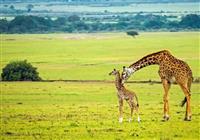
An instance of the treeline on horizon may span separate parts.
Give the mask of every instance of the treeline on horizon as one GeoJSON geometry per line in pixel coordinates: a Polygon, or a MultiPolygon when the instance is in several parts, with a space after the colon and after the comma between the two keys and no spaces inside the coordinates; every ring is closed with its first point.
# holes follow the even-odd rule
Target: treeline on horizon
{"type": "Polygon", "coordinates": [[[71,3],[75,2],[78,3],[76,2],[85,3],[107,3],[112,2],[110,3],[116,2],[114,3],[118,2],[127,3],[125,2],[140,3],[165,3],[169,2],[167,3],[173,2],[171,3],[178,2],[200,2],[197,0],[0,0],[0,2],[19,2],[17,3],[22,2],[71,2],[71,3]]]}
{"type": "Polygon", "coordinates": [[[132,30],[145,31],[156,31],[162,30],[174,31],[187,30],[200,30],[200,15],[191,14],[181,17],[180,21],[176,20],[170,20],[168,16],[154,15],[150,14],[148,15],[144,15],[136,14],[138,15],[127,17],[117,17],[114,22],[106,22],[103,20],[99,20],[95,19],[91,20],[85,18],[81,18],[76,15],[72,15],[68,17],[59,17],[54,20],[49,17],[29,16],[16,16],[13,20],[9,21],[5,19],[0,19],[0,33],[43,33],[64,32],[68,33],[79,32],[91,32],[122,31],[132,30]]]}

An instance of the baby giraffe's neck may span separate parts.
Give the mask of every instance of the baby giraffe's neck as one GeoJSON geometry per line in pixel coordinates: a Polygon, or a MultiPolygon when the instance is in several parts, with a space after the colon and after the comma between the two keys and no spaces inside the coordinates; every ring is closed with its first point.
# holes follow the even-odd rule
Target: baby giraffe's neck
{"type": "Polygon", "coordinates": [[[123,87],[124,87],[122,83],[122,80],[120,76],[120,75],[119,71],[116,75],[115,83],[117,90],[121,90],[122,88],[123,87]]]}

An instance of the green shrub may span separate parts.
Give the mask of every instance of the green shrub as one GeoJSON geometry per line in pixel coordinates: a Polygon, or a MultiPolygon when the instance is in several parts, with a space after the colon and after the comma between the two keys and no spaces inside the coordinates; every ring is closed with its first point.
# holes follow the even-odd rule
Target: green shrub
{"type": "Polygon", "coordinates": [[[3,68],[1,76],[3,82],[4,81],[38,81],[42,79],[39,77],[39,73],[35,70],[38,69],[34,67],[29,63],[25,60],[23,61],[17,61],[11,62],[8,64],[3,68]]]}
{"type": "Polygon", "coordinates": [[[129,35],[133,37],[136,37],[134,36],[139,35],[137,31],[127,31],[127,33],[126,31],[127,35],[129,35]]]}

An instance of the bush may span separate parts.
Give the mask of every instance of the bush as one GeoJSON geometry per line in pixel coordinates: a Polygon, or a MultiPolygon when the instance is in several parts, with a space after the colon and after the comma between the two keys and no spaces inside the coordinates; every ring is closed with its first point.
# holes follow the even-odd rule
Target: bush
{"type": "Polygon", "coordinates": [[[129,35],[133,37],[136,37],[134,36],[139,35],[138,32],[134,31],[127,31],[127,35],[129,35]]]}
{"type": "Polygon", "coordinates": [[[2,71],[3,71],[1,75],[2,79],[2,81],[38,81],[42,79],[39,77],[39,73],[35,70],[38,69],[34,67],[29,63],[25,60],[23,61],[18,61],[12,62],[8,64],[4,67],[2,71]]]}
{"type": "Polygon", "coordinates": [[[195,14],[189,14],[191,15],[186,15],[184,18],[183,16],[180,22],[180,26],[182,26],[184,28],[190,28],[188,27],[193,28],[200,28],[200,16],[195,14]]]}

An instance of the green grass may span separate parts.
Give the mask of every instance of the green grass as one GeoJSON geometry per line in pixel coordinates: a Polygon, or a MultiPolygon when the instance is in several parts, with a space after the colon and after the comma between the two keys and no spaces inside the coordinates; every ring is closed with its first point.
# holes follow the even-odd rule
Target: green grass
{"type": "MultiPolygon", "coordinates": [[[[40,74],[43,79],[56,79],[71,80],[75,79],[88,80],[107,80],[111,78],[107,74],[114,68],[122,69],[123,65],[129,66],[131,64],[147,54],[165,49],[169,50],[172,54],[188,63],[192,69],[194,77],[200,77],[199,56],[199,32],[194,32],[162,33],[141,33],[141,35],[135,38],[130,37],[122,33],[104,34],[63,34],[37,35],[39,34],[31,35],[1,35],[1,61],[0,68],[2,69],[8,62],[16,60],[22,60],[26,59],[38,68],[40,74]]],[[[134,76],[130,77],[135,80],[159,80],[158,72],[158,66],[150,66],[139,71],[134,76]]]]}
{"type": "Polygon", "coordinates": [[[183,121],[185,111],[185,107],[180,107],[180,103],[184,96],[180,89],[177,85],[173,85],[170,91],[170,113],[171,119],[167,122],[162,122],[163,110],[162,95],[162,85],[158,84],[151,85],[147,84],[128,84],[127,87],[137,93],[140,105],[140,116],[142,120],[139,125],[136,120],[136,115],[134,115],[134,122],[128,123],[130,111],[127,103],[124,103],[124,122],[121,124],[118,123],[118,104],[115,87],[113,83],[78,83],[56,82],[2,82],[0,87],[4,90],[1,94],[1,138],[4,139],[122,139],[131,139],[135,138],[144,139],[175,139],[186,140],[190,139],[194,140],[199,138],[199,119],[200,121],[199,90],[200,86],[197,84],[193,84],[192,89],[192,111],[193,115],[191,123],[183,121]]]}
{"type": "MultiPolygon", "coordinates": [[[[154,139],[167,140],[177,139],[182,140],[194,140],[199,139],[200,131],[200,111],[199,97],[200,84],[192,84],[192,100],[191,104],[193,117],[191,122],[187,122],[183,121],[185,113],[185,107],[181,108],[178,104],[183,100],[184,96],[181,90],[177,85],[173,85],[170,91],[170,113],[171,119],[167,122],[162,122],[163,110],[163,89],[161,84],[126,84],[127,88],[136,92],[139,98],[140,108],[140,114],[142,121],[139,125],[136,121],[136,116],[134,116],[134,120],[131,124],[128,121],[130,111],[126,102],[124,105],[124,123],[118,124],[118,103],[116,94],[116,90],[113,83],[89,83],[49,82],[0,82],[1,92],[1,101],[0,118],[1,116],[0,135],[0,139],[86,139],[113,139],[117,140],[130,139],[139,139],[150,140],[154,139]]],[[[161,33],[140,33],[139,37],[133,38],[121,33],[81,34],[49,34],[1,35],[1,53],[0,68],[2,69],[5,65],[11,61],[26,59],[38,68],[40,75],[43,79],[84,80],[112,80],[115,78],[107,75],[113,68],[122,69],[123,64],[127,66],[144,56],[150,53],[166,49],[179,58],[187,62],[190,66],[193,72],[193,77],[200,77],[199,56],[199,32],[189,32],[167,33],[163,32],[161,33]]],[[[159,66],[149,66],[139,71],[132,76],[130,80],[160,80],[157,72],[159,66]]]]}

